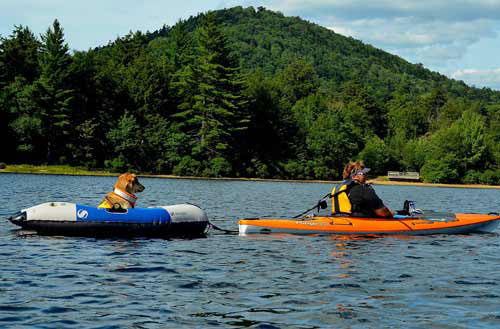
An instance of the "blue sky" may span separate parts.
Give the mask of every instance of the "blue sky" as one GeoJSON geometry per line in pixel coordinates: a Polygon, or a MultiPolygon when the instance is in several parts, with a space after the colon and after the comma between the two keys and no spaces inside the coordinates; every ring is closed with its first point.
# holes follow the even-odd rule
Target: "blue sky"
{"type": "Polygon", "coordinates": [[[64,29],[67,43],[71,49],[82,50],[103,45],[131,31],[154,31],[165,25],[173,25],[178,21],[205,11],[238,6],[261,6],[281,12],[288,16],[297,16],[400,56],[413,63],[422,63],[425,67],[475,86],[500,90],[500,0],[308,0],[267,0],[263,1],[243,0],[119,0],[42,0],[0,0],[0,35],[7,38],[12,32],[15,25],[27,26],[37,35],[44,33],[56,17],[64,29]]]}

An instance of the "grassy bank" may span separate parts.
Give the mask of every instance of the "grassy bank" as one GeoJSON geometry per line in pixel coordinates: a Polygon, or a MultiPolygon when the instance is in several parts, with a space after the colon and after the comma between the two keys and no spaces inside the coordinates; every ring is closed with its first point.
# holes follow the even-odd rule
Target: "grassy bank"
{"type": "MultiPolygon", "coordinates": [[[[67,175],[111,176],[116,176],[121,174],[103,170],[91,170],[81,167],[73,167],[65,165],[52,165],[46,166],[24,165],[7,165],[4,169],[0,169],[0,173],[44,174],[67,175]]],[[[491,189],[500,189],[498,185],[493,186],[489,185],[469,184],[442,184],[418,182],[405,182],[389,181],[387,176],[380,176],[368,180],[368,182],[377,185],[413,186],[430,187],[472,188],[491,189]]],[[[138,173],[138,176],[154,178],[177,179],[202,179],[225,180],[263,181],[290,182],[319,183],[329,183],[333,184],[340,182],[336,180],[294,180],[272,179],[248,178],[223,178],[201,177],[188,177],[169,175],[162,175],[142,174],[138,173]]]]}
{"type": "Polygon", "coordinates": [[[89,170],[83,167],[73,167],[66,165],[42,165],[38,166],[32,165],[6,165],[5,169],[0,169],[0,172],[7,173],[14,173],[37,174],[46,174],[69,175],[85,175],[100,176],[115,175],[117,174],[108,171],[98,170],[89,170]]]}

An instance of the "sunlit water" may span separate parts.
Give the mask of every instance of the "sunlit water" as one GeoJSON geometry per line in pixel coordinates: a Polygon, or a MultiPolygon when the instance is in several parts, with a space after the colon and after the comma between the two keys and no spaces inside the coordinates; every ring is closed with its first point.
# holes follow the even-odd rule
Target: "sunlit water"
{"type": "MultiPolygon", "coordinates": [[[[500,328],[500,238],[500,234],[441,235],[417,237],[388,236],[384,237],[264,235],[242,236],[210,232],[206,237],[192,240],[136,239],[108,239],[49,237],[25,233],[4,219],[22,208],[49,201],[67,201],[96,206],[113,186],[115,178],[2,174],[0,180],[2,205],[0,211],[0,328],[376,328],[500,328]]],[[[169,205],[186,201],[200,205],[208,214],[210,221],[223,228],[237,231],[237,217],[293,216],[312,206],[331,189],[330,184],[152,179],[144,178],[145,191],[140,195],[139,206],[169,205]]],[[[400,209],[405,199],[415,200],[420,209],[450,212],[480,212],[499,211],[500,190],[461,189],[376,186],[376,191],[392,209],[400,209]]]]}

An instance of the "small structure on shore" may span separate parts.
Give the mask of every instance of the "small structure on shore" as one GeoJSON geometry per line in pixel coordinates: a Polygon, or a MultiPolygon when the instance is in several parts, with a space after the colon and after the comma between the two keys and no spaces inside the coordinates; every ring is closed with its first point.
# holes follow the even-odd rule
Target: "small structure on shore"
{"type": "Polygon", "coordinates": [[[387,176],[390,181],[408,181],[419,182],[420,180],[420,176],[418,172],[406,172],[392,171],[388,171],[388,172],[387,176]]]}

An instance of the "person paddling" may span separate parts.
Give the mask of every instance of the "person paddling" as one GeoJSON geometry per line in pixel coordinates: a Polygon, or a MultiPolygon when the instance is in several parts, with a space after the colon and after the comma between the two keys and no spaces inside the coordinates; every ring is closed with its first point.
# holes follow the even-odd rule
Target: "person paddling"
{"type": "Polygon", "coordinates": [[[364,166],[363,162],[359,161],[354,162],[350,161],[345,167],[343,173],[344,181],[332,189],[332,214],[335,215],[341,214],[356,217],[378,217],[391,218],[395,213],[389,209],[377,195],[371,185],[366,183],[366,175],[371,169],[364,166]]]}

